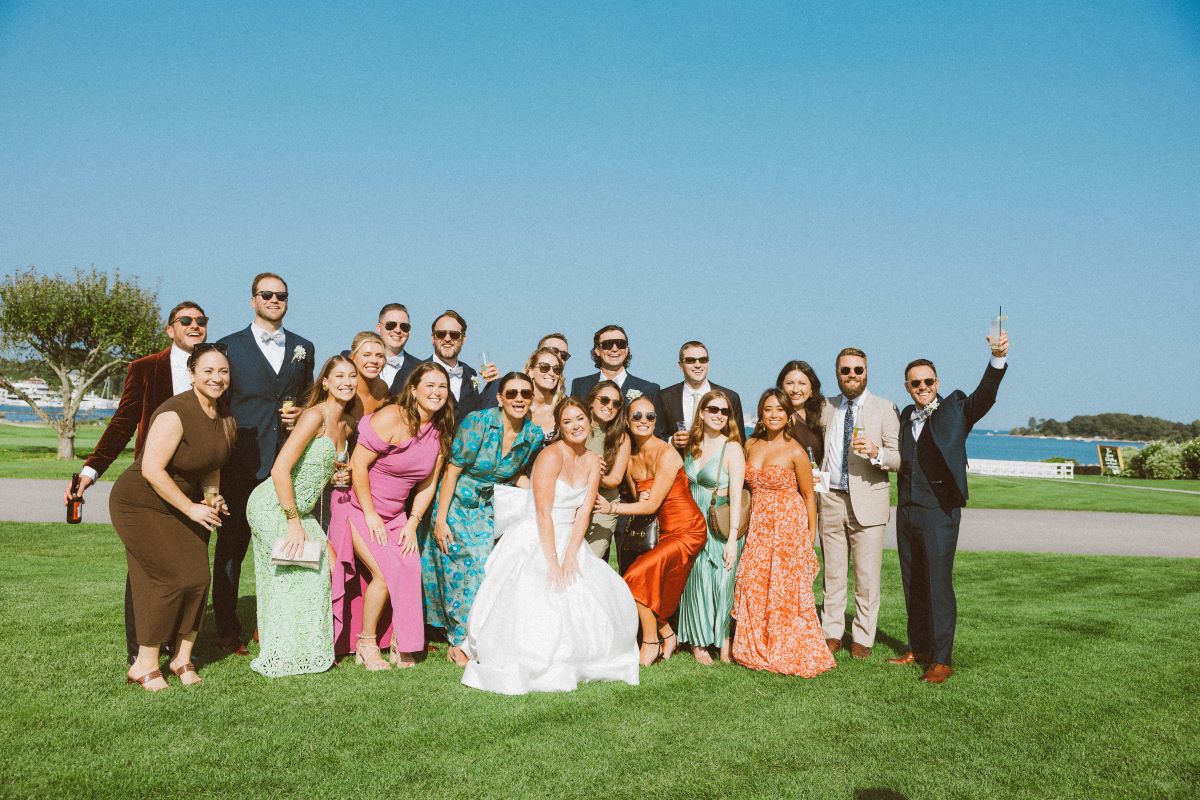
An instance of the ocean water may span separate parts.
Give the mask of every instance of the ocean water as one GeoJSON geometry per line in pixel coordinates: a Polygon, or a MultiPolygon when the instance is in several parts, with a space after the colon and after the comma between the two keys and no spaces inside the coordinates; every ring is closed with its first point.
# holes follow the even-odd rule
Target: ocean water
{"type": "MultiPolygon", "coordinates": [[[[0,405],[0,410],[4,415],[3,420],[7,422],[19,422],[24,423],[41,422],[40,418],[26,405],[0,405]]],[[[78,412],[76,419],[81,422],[108,419],[113,415],[115,409],[96,409],[94,410],[78,412]]],[[[61,418],[61,409],[48,409],[47,413],[54,418],[61,418]]]]}

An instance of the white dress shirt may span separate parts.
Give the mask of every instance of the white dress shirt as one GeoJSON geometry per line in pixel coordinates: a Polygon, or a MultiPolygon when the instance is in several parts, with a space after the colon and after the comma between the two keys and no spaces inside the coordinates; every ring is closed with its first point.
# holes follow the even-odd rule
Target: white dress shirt
{"type": "Polygon", "coordinates": [[[623,389],[624,383],[628,375],[627,371],[622,367],[618,373],[613,378],[607,378],[602,370],[600,373],[599,381],[611,380],[617,384],[619,388],[623,389]]]}
{"type": "Polygon", "coordinates": [[[685,381],[683,386],[682,401],[683,420],[685,425],[685,430],[691,430],[700,399],[711,390],[711,385],[706,379],[704,383],[699,389],[694,389],[685,381]]]}
{"type": "Polygon", "coordinates": [[[169,358],[172,378],[172,392],[176,395],[186,391],[192,387],[191,377],[187,368],[187,361],[190,355],[176,345],[172,344],[169,358]]]}
{"type": "MultiPolygon", "coordinates": [[[[915,441],[919,438],[925,423],[925,417],[914,415],[911,420],[912,432],[915,441]]],[[[1003,369],[1006,364],[1006,357],[1002,357],[992,356],[990,360],[990,366],[997,369],[1003,369]]]]}
{"type": "Polygon", "coordinates": [[[264,342],[262,337],[280,335],[276,338],[284,336],[284,331],[282,327],[276,332],[271,332],[261,328],[252,322],[250,326],[250,330],[255,342],[272,367],[277,375],[280,371],[284,362],[285,348],[283,340],[277,342],[271,341],[264,342]]]}
{"type": "Polygon", "coordinates": [[[396,356],[388,359],[380,374],[380,378],[390,387],[396,375],[404,365],[406,354],[403,350],[396,356]]]}
{"type": "Polygon", "coordinates": [[[461,360],[457,361],[457,366],[453,367],[438,357],[436,353],[431,356],[433,362],[442,366],[450,376],[449,381],[450,387],[453,397],[457,400],[461,399],[461,393],[463,378],[463,366],[461,360]]]}

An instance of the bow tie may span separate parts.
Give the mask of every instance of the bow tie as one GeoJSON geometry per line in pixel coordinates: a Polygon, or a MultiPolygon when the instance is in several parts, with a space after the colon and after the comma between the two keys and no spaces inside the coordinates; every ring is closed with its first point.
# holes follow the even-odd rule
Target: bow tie
{"type": "Polygon", "coordinates": [[[925,422],[932,414],[937,409],[928,407],[915,409],[912,415],[912,421],[925,422]]]}
{"type": "Polygon", "coordinates": [[[403,362],[403,357],[399,356],[387,358],[387,365],[395,369],[399,369],[403,362]]]}
{"type": "Polygon", "coordinates": [[[279,331],[272,333],[264,332],[260,333],[260,339],[262,343],[274,343],[283,346],[285,341],[285,335],[283,331],[279,331]]]}
{"type": "Polygon", "coordinates": [[[463,365],[460,363],[453,368],[447,368],[448,375],[452,378],[461,378],[463,375],[463,365]]]}

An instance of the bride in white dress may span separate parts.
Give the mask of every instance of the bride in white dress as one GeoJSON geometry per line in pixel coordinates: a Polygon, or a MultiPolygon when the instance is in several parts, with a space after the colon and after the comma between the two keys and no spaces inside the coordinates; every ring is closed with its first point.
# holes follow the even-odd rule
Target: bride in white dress
{"type": "Polygon", "coordinates": [[[639,684],[636,607],[626,583],[583,543],[601,474],[601,459],[584,448],[591,424],[584,405],[570,396],[558,403],[554,415],[561,436],[538,456],[533,468],[533,491],[496,485],[494,498],[496,535],[501,537],[487,560],[484,577],[469,616],[467,650],[471,657],[463,676],[463,685],[512,696],[535,691],[571,691],[584,681],[608,680],[639,684]]]}

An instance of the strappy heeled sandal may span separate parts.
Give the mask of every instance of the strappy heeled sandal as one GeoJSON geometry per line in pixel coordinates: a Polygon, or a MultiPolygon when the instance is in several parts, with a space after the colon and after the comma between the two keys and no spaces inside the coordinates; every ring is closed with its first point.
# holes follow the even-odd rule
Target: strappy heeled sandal
{"type": "Polygon", "coordinates": [[[148,687],[146,684],[153,680],[164,679],[160,669],[154,669],[136,678],[127,674],[127,684],[137,684],[147,691],[153,692],[162,691],[166,686],[156,689],[148,687]]]}
{"type": "Polygon", "coordinates": [[[358,634],[355,652],[356,664],[362,665],[369,671],[380,671],[390,669],[391,665],[383,658],[379,647],[375,644],[376,636],[370,636],[358,634]],[[373,643],[364,647],[365,641],[373,643]]]}
{"type": "Polygon", "coordinates": [[[674,632],[660,639],[660,653],[663,661],[668,660],[676,652],[678,645],[677,635],[674,632]],[[672,647],[669,652],[666,650],[665,643],[672,638],[676,638],[676,643],[675,647],[672,647]]]}
{"type": "Polygon", "coordinates": [[[180,679],[183,685],[195,685],[204,681],[199,675],[193,662],[189,661],[177,668],[173,667],[169,667],[170,671],[180,679]],[[183,676],[188,673],[196,675],[196,680],[188,682],[183,680],[183,676]]]}
{"type": "Polygon", "coordinates": [[[640,653],[639,654],[639,664],[644,667],[650,666],[657,662],[662,657],[662,639],[652,641],[646,641],[642,640],[641,643],[643,646],[652,644],[657,646],[658,650],[655,656],[647,663],[642,663],[640,653]]]}
{"type": "Polygon", "coordinates": [[[411,653],[400,653],[393,649],[390,654],[390,662],[392,666],[398,669],[406,669],[416,666],[416,662],[411,653]]]}

